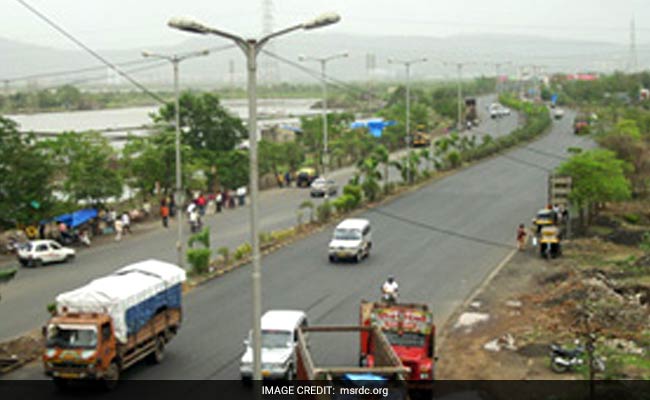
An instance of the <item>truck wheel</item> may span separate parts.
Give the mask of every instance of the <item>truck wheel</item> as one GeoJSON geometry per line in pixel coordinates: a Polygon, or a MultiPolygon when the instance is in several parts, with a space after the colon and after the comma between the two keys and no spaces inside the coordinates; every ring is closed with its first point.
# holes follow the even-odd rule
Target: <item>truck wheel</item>
{"type": "Polygon", "coordinates": [[[152,353],[150,359],[152,363],[156,364],[160,364],[164,359],[165,341],[160,337],[156,339],[156,343],[154,352],[152,353]]]}
{"type": "Polygon", "coordinates": [[[120,376],[120,371],[119,367],[114,360],[109,366],[104,375],[103,380],[103,385],[104,389],[109,390],[113,390],[117,386],[120,376]]]}

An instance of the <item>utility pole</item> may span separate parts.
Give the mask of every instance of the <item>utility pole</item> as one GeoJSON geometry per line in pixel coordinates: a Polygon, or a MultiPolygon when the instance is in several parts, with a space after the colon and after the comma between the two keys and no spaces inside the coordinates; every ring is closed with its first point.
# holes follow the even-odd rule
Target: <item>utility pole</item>
{"type": "Polygon", "coordinates": [[[637,72],[638,68],[638,62],[636,44],[636,37],[635,20],[636,19],[632,18],[630,24],[630,44],[628,65],[627,72],[629,73],[633,73],[637,72]]]}
{"type": "Polygon", "coordinates": [[[391,58],[387,60],[389,64],[397,64],[404,65],[406,70],[406,135],[407,157],[407,182],[411,183],[412,179],[411,162],[412,157],[411,150],[411,143],[410,118],[410,69],[413,64],[426,62],[427,58],[422,58],[405,61],[397,60],[391,58]]]}
{"type": "Polygon", "coordinates": [[[180,98],[179,79],[179,64],[183,61],[192,58],[206,56],[210,53],[207,49],[202,51],[194,52],[181,55],[174,55],[170,56],[147,52],[142,52],[143,57],[147,57],[161,59],[168,61],[172,64],[174,77],[175,111],[175,164],[176,181],[175,200],[177,211],[177,241],[176,245],[177,251],[177,262],[180,267],[184,267],[183,246],[183,229],[182,222],[184,195],[182,187],[181,158],[181,152],[180,150],[181,144],[180,111],[179,96],[180,98]]]}
{"type": "Polygon", "coordinates": [[[455,65],[457,69],[457,97],[458,95],[457,102],[457,130],[460,132],[462,129],[462,119],[463,121],[462,114],[462,71],[464,66],[472,64],[468,62],[462,63],[464,62],[444,62],[444,66],[455,65]]]}
{"type": "MultiPolygon", "coordinates": [[[[347,52],[336,54],[325,57],[310,57],[300,56],[299,61],[315,61],[319,63],[321,67],[321,78],[323,99],[322,100],[322,110],[323,132],[323,151],[321,171],[323,176],[326,176],[327,170],[329,163],[328,137],[327,104],[327,80],[326,69],[327,63],[335,59],[346,58],[350,55],[347,52]]],[[[328,193],[325,191],[325,197],[328,198],[328,193]]]]}

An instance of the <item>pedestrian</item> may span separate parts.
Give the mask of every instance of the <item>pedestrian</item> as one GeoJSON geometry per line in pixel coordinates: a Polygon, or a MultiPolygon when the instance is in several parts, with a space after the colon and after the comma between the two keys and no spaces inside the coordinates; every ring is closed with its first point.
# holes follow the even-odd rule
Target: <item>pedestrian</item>
{"type": "Polygon", "coordinates": [[[524,223],[520,224],[517,230],[516,238],[517,238],[518,247],[519,251],[523,251],[525,248],[526,241],[527,235],[525,228],[525,227],[524,223]]]}
{"type": "Polygon", "coordinates": [[[130,228],[131,220],[128,211],[124,211],[121,217],[123,233],[125,234],[128,232],[130,235],[132,232],[130,228]]]}
{"type": "Polygon", "coordinates": [[[162,219],[162,223],[164,228],[168,228],[169,212],[169,208],[167,205],[165,200],[161,201],[160,214],[162,219]]]}
{"type": "Polygon", "coordinates": [[[114,224],[117,219],[117,213],[114,209],[112,207],[109,213],[109,220],[112,225],[114,225],[114,224]]]}
{"type": "Polygon", "coordinates": [[[174,216],[175,218],[176,210],[176,205],[174,197],[174,195],[170,195],[169,198],[168,204],[169,206],[169,216],[173,218],[174,216]]]}
{"type": "Polygon", "coordinates": [[[285,174],[284,181],[285,179],[285,184],[287,188],[291,187],[291,175],[290,171],[287,171],[285,174]]]}
{"type": "Polygon", "coordinates": [[[207,203],[207,201],[205,195],[201,192],[198,197],[197,196],[196,202],[200,216],[204,216],[207,203]]]}
{"type": "Polygon", "coordinates": [[[223,201],[223,196],[221,192],[222,191],[219,191],[216,196],[216,212],[219,213],[221,212],[223,201]]]}
{"type": "Polygon", "coordinates": [[[236,192],[240,207],[245,205],[245,198],[247,191],[246,187],[244,186],[242,186],[238,188],[236,192]]]}
{"type": "Polygon", "coordinates": [[[116,219],[114,223],[115,230],[116,232],[115,241],[119,241],[122,239],[123,231],[123,223],[121,219],[116,219]]]}
{"type": "Polygon", "coordinates": [[[283,188],[284,186],[283,176],[281,174],[277,174],[277,172],[275,176],[279,188],[283,188]]]}
{"type": "Polygon", "coordinates": [[[230,190],[229,192],[228,190],[228,202],[229,208],[235,208],[236,205],[235,200],[235,195],[234,190],[230,190]]]}

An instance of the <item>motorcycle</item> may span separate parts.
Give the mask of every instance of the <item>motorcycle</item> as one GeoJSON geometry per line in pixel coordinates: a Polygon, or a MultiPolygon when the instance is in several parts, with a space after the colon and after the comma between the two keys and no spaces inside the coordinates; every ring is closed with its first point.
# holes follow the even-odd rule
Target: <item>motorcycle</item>
{"type": "Polygon", "coordinates": [[[390,304],[396,304],[398,299],[398,292],[396,291],[392,292],[383,290],[383,287],[382,289],[382,296],[381,298],[383,303],[390,304]]]}
{"type": "MultiPolygon", "coordinates": [[[[563,373],[574,370],[584,364],[585,353],[587,349],[576,341],[576,347],[573,349],[567,349],[555,344],[551,344],[551,351],[550,355],[551,359],[551,369],[557,373],[563,373]]],[[[605,369],[605,364],[602,358],[594,356],[592,362],[592,368],[598,372],[603,372],[605,369]]]]}

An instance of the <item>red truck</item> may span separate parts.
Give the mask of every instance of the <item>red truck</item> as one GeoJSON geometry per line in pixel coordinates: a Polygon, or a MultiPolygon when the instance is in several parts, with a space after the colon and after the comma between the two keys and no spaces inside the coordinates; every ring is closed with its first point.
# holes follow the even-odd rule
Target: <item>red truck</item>
{"type": "MultiPolygon", "coordinates": [[[[360,324],[364,326],[371,326],[379,328],[387,338],[395,353],[400,359],[403,365],[411,370],[408,378],[410,386],[415,389],[431,390],[434,377],[435,358],[435,325],[433,321],[433,314],[425,304],[389,304],[374,302],[362,301],[360,308],[360,324]]],[[[366,338],[367,332],[361,331],[361,346],[368,342],[366,338]]],[[[369,355],[364,360],[362,355],[362,362],[370,363],[374,362],[369,355]]],[[[362,348],[362,354],[369,353],[362,348]]]]}

